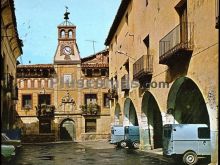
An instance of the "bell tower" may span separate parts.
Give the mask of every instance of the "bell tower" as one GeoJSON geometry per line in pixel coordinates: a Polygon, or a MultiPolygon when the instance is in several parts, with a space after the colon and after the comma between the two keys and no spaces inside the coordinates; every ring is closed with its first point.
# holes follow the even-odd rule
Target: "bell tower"
{"type": "Polygon", "coordinates": [[[58,44],[54,58],[54,64],[80,64],[80,57],[78,47],[76,41],[76,27],[74,24],[69,21],[69,14],[70,14],[67,10],[68,8],[66,7],[66,11],[64,14],[64,22],[63,22],[57,27],[58,29],[58,44]]]}

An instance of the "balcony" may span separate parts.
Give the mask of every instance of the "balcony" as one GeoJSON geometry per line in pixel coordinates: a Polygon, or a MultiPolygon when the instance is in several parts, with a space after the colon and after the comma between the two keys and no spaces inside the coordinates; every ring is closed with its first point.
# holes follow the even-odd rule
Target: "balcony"
{"type": "Polygon", "coordinates": [[[38,119],[39,118],[53,118],[54,116],[55,106],[53,105],[41,104],[40,106],[39,104],[37,108],[36,106],[36,111],[38,119]]]}
{"type": "Polygon", "coordinates": [[[138,80],[143,78],[149,75],[152,75],[153,71],[153,56],[151,55],[144,55],[140,57],[133,65],[133,79],[138,80]]]}
{"type": "Polygon", "coordinates": [[[7,73],[5,74],[4,75],[1,83],[3,90],[5,90],[7,92],[12,92],[13,88],[13,82],[14,78],[11,74],[7,73]]]}
{"type": "Polygon", "coordinates": [[[185,22],[186,23],[179,24],[164,37],[160,40],[159,45],[159,63],[162,64],[171,65],[175,63],[175,62],[179,60],[183,60],[187,58],[190,58],[193,50],[193,23],[185,22]]]}
{"type": "Polygon", "coordinates": [[[94,103],[91,103],[87,105],[85,104],[86,105],[81,105],[80,108],[82,112],[82,115],[85,116],[95,116],[100,115],[100,106],[98,104],[94,103]]]}
{"type": "Polygon", "coordinates": [[[130,75],[126,74],[121,78],[121,89],[122,91],[126,91],[130,90],[129,83],[129,76],[130,75]]]}
{"type": "Polygon", "coordinates": [[[13,86],[12,93],[12,99],[14,100],[18,100],[18,87],[17,86],[13,86]]]}

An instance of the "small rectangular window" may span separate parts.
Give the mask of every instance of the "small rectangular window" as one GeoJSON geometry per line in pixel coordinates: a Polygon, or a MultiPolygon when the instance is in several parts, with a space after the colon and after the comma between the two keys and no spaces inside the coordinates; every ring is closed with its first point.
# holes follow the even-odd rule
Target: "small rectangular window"
{"type": "Polygon", "coordinates": [[[91,132],[96,132],[96,119],[85,119],[85,131],[86,133],[91,132]]]}
{"type": "Polygon", "coordinates": [[[89,103],[96,104],[97,102],[97,94],[85,94],[84,96],[85,100],[85,104],[87,105],[91,104],[89,103]]]}
{"type": "Polygon", "coordinates": [[[32,95],[30,94],[26,94],[28,95],[22,95],[22,108],[25,109],[31,109],[32,107],[32,95]]]}
{"type": "Polygon", "coordinates": [[[101,69],[101,76],[106,76],[106,69],[101,69]]]}
{"type": "Polygon", "coordinates": [[[72,78],[71,74],[65,74],[64,77],[64,84],[66,85],[70,85],[72,82],[72,78]]]}
{"type": "Polygon", "coordinates": [[[44,104],[49,105],[51,104],[51,95],[49,94],[39,94],[38,97],[38,105],[44,104]]]}
{"type": "Polygon", "coordinates": [[[198,127],[198,138],[205,139],[209,139],[210,137],[210,132],[209,128],[204,128],[200,127],[199,129],[198,127]]]}
{"type": "Polygon", "coordinates": [[[109,108],[110,106],[109,98],[107,93],[105,93],[103,99],[104,107],[109,108]]]}

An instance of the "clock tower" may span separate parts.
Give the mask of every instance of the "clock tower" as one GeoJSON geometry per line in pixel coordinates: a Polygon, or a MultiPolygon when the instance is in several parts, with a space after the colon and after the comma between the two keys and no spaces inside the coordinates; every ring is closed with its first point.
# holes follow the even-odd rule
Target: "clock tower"
{"type": "Polygon", "coordinates": [[[80,64],[80,57],[78,47],[76,41],[76,26],[69,21],[69,17],[68,16],[70,13],[66,11],[64,15],[64,17],[65,21],[61,23],[58,27],[58,44],[54,58],[54,64],[80,64]]]}
{"type": "Polygon", "coordinates": [[[81,101],[80,94],[80,89],[76,89],[75,83],[81,76],[81,61],[79,52],[78,47],[76,41],[76,26],[69,21],[69,19],[68,15],[70,14],[67,10],[68,8],[66,7],[66,11],[64,15],[64,22],[57,26],[58,30],[58,45],[55,53],[54,60],[54,66],[57,77],[57,83],[55,87],[54,88],[54,105],[59,108],[57,108],[57,111],[64,113],[65,112],[71,112],[76,111],[77,107],[81,104],[80,99],[81,101]],[[68,94],[73,100],[75,104],[75,107],[66,105],[64,109],[63,106],[63,100],[67,95],[68,94]]]}

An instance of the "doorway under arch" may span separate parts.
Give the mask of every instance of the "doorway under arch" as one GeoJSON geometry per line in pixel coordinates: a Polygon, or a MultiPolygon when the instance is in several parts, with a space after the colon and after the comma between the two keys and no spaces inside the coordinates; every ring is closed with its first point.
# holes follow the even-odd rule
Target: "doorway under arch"
{"type": "Polygon", "coordinates": [[[202,94],[200,90],[196,84],[193,80],[187,77],[181,77],[176,80],[173,84],[169,92],[168,99],[167,103],[168,109],[173,116],[175,121],[174,120],[175,123],[186,124],[206,124],[209,126],[210,124],[208,111],[202,94]]]}
{"type": "Polygon", "coordinates": [[[126,126],[132,125],[133,126],[137,126],[139,125],[138,122],[136,110],[132,101],[130,98],[128,98],[125,100],[124,107],[124,118],[123,125],[126,126]]]}
{"type": "Polygon", "coordinates": [[[76,138],[76,134],[75,123],[72,119],[66,118],[68,119],[64,119],[60,124],[60,140],[67,141],[74,141],[76,138]]]}
{"type": "Polygon", "coordinates": [[[142,121],[142,125],[140,133],[141,135],[141,145],[146,149],[162,148],[162,129],[163,125],[162,122],[162,118],[160,110],[158,105],[153,95],[148,91],[147,90],[144,94],[142,101],[142,112],[141,117],[142,121]]]}

